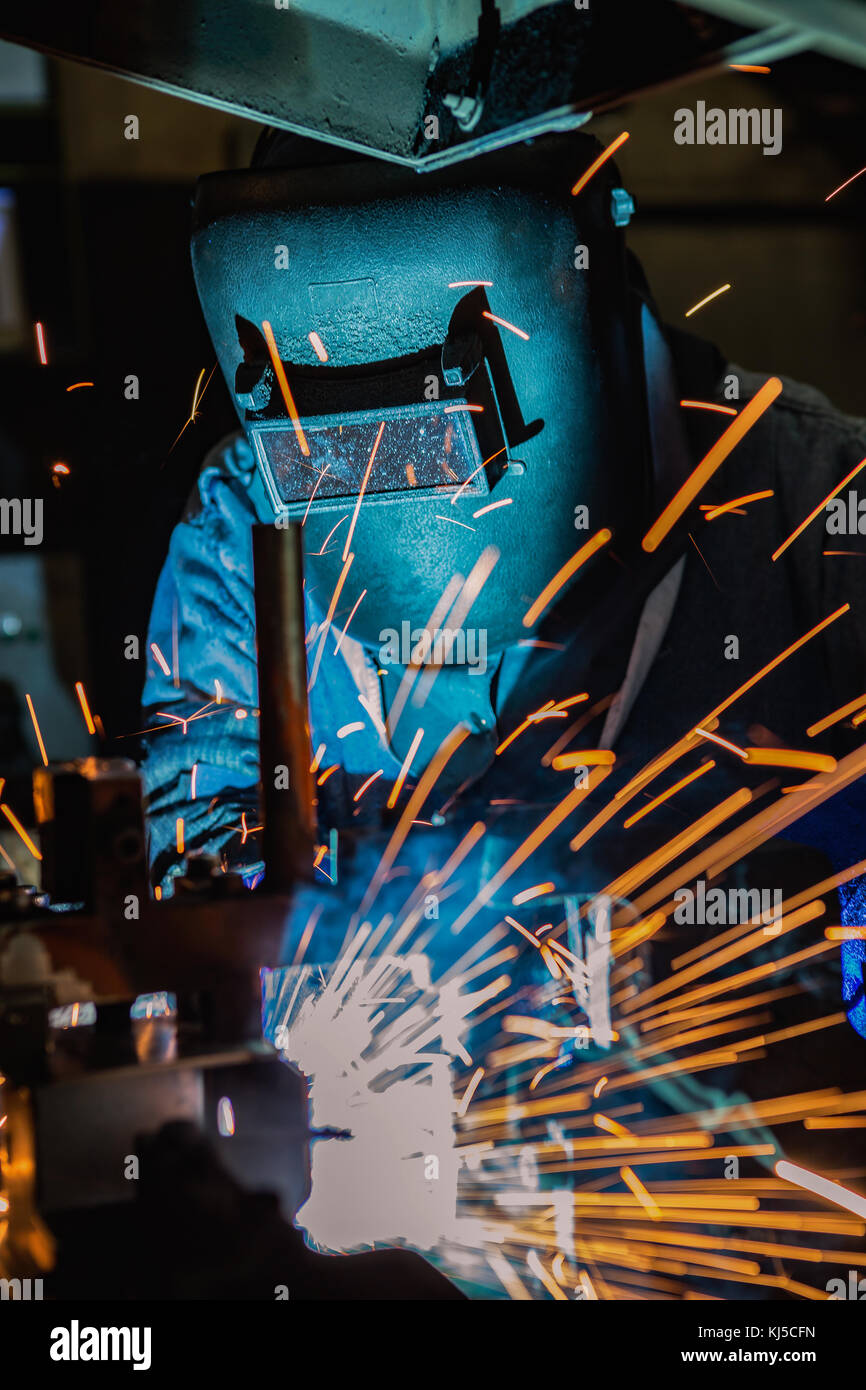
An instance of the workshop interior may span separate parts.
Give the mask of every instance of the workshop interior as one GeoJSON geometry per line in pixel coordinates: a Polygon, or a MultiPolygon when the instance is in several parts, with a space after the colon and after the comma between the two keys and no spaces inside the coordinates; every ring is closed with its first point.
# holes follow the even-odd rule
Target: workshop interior
{"type": "Polygon", "coordinates": [[[552,0],[231,0],[17,5],[0,0],[0,1279],[3,1300],[425,1300],[817,1303],[866,1293],[866,906],[866,154],[866,6],[859,0],[552,0]]]}

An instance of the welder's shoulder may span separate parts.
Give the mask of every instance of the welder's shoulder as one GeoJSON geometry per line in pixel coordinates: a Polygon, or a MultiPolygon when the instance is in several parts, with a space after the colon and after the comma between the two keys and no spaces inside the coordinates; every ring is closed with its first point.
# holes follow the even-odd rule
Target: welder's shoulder
{"type": "MultiPolygon", "coordinates": [[[[807,476],[814,479],[828,473],[828,482],[841,481],[840,464],[847,462],[848,469],[866,454],[866,419],[849,415],[835,407],[828,397],[813,387],[781,375],[782,391],[754,427],[754,441],[760,448],[771,442],[773,456],[772,461],[780,478],[796,482],[807,476]]],[[[746,371],[732,364],[726,370],[736,376],[739,384],[739,410],[754,397],[768,380],[768,375],[746,371]]]]}

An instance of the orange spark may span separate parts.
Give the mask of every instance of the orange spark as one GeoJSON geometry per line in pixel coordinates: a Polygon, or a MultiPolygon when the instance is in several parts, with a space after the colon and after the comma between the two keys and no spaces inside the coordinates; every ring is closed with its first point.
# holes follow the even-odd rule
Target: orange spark
{"type": "Polygon", "coordinates": [[[747,404],[722,434],[664,509],[643,540],[642,545],[647,552],[653,552],[694,500],[709,479],[783,389],[781,381],[772,376],[747,404]]]}
{"type": "Polygon", "coordinates": [[[559,591],[586,561],[612,539],[611,531],[603,527],[599,532],[582,546],[551,579],[527,611],[522,620],[523,627],[531,627],[559,591]]]}
{"type": "Polygon", "coordinates": [[[696,304],[689,310],[685,312],[685,317],[689,317],[717,297],[731,288],[731,283],[725,283],[716,290],[712,292],[696,304]]]}
{"type": "Polygon", "coordinates": [[[800,638],[786,648],[710,712],[704,721],[705,725],[710,723],[731,706],[739,697],[756,684],[767,674],[778,666],[788,657],[836,620],[850,610],[850,603],[845,603],[808,631],[800,638]]]}
{"type": "Polygon", "coordinates": [[[325,553],[327,545],[337,530],[348,518],[348,514],[344,514],[337,523],[333,526],[324,540],[321,548],[319,552],[315,552],[315,554],[322,555],[325,553]]]}
{"type": "Polygon", "coordinates": [[[771,71],[770,67],[763,65],[739,64],[732,63],[727,66],[733,70],[763,74],[769,74],[771,71]]]}
{"type": "MultiPolygon", "coordinates": [[[[390,737],[392,738],[420,668],[420,664],[410,660],[410,664],[406,669],[394,700],[388,713],[387,722],[390,737]]],[[[464,581],[462,575],[456,574],[451,577],[433,609],[427,627],[427,631],[434,631],[441,626],[445,616],[451,609],[463,587],[464,581]]]]}
{"type": "Polygon", "coordinates": [[[612,766],[616,760],[616,756],[612,751],[603,749],[585,749],[553,757],[552,766],[556,771],[573,769],[577,767],[597,765],[602,766],[612,766]]]}
{"type": "Polygon", "coordinates": [[[67,393],[75,390],[94,386],[94,382],[90,381],[81,381],[67,386],[66,391],[67,393]]]}
{"type": "Polygon", "coordinates": [[[341,631],[335,647],[335,656],[339,651],[346,633],[354,615],[367,592],[366,587],[361,593],[355,603],[341,631]]]}
{"type": "Polygon", "coordinates": [[[504,446],[479,464],[465,480],[454,494],[450,498],[451,505],[453,506],[464,490],[476,475],[489,463],[506,451],[506,446],[504,446]]]}
{"type": "Polygon", "coordinates": [[[555,884],[552,882],[544,882],[521,891],[512,898],[512,906],[520,906],[536,898],[555,892],[555,884]]]}
{"type": "MultiPolygon", "coordinates": [[[[495,546],[487,546],[475,562],[455,600],[448,619],[448,635],[444,646],[443,661],[447,664],[457,634],[462,628],[468,614],[499,560],[500,552],[495,546]]],[[[428,698],[441,667],[428,665],[420,676],[412,698],[413,705],[417,708],[422,708],[428,698]]]]}
{"type": "Polygon", "coordinates": [[[388,809],[393,809],[398,799],[407,775],[424,734],[424,729],[419,727],[414,736],[399,773],[386,803],[388,809]]]}
{"type": "Polygon", "coordinates": [[[750,748],[745,749],[747,762],[754,765],[802,768],[820,773],[836,771],[837,761],[832,756],[787,749],[769,748],[750,748]]]}
{"type": "Polygon", "coordinates": [[[312,331],[308,334],[308,338],[318,358],[321,362],[328,362],[328,354],[322,342],[321,338],[317,332],[312,331]]]}
{"type": "Polygon", "coordinates": [[[571,814],[586,796],[592,792],[601,780],[609,774],[609,769],[599,768],[588,777],[586,787],[574,789],[556,806],[526,838],[510,856],[497,872],[490,877],[452,925],[452,934],[457,935],[496,894],[504,884],[531,856],[538,848],[571,814]]]}
{"type": "Polygon", "coordinates": [[[592,1116],[594,1124],[599,1128],[616,1137],[629,1137],[632,1133],[629,1129],[618,1122],[601,1113],[598,1113],[592,1116]]]}
{"type": "Polygon", "coordinates": [[[625,820],[623,828],[627,829],[647,815],[659,805],[666,801],[682,788],[714,768],[716,764],[714,760],[709,759],[690,773],[680,779],[664,792],[657,796],[639,811],[625,820]]]}
{"type": "Polygon", "coordinates": [[[473,520],[496,509],[510,505],[514,502],[512,498],[506,498],[493,503],[491,503],[473,512],[473,520]]]}
{"type": "Polygon", "coordinates": [[[544,944],[540,946],[540,954],[549,972],[554,979],[562,979],[563,972],[556,959],[552,953],[548,945],[544,944]]]}
{"type": "Polygon", "coordinates": [[[292,422],[301,452],[305,456],[309,456],[310,450],[297,410],[282,362],[280,358],[272,327],[269,321],[265,320],[262,324],[262,328],[268,348],[274,372],[278,382],[285,405],[292,422]]]}
{"type": "Polygon", "coordinates": [[[319,644],[308,686],[308,690],[312,689],[316,681],[320,664],[323,654],[327,635],[339,597],[351,566],[354,559],[354,553],[348,555],[336,583],[328,609],[320,631],[319,644]]]}
{"type": "Polygon", "coordinates": [[[351,920],[349,930],[353,931],[377,895],[380,888],[396,859],[413,823],[447,763],[469,735],[469,729],[459,723],[446,735],[410,797],[373,874],[369,884],[351,920]]]}
{"type": "Polygon", "coordinates": [[[176,846],[178,854],[183,854],[185,849],[184,834],[184,822],[183,818],[178,817],[176,821],[176,846]]]}
{"type": "Polygon", "coordinates": [[[679,401],[680,407],[700,409],[736,416],[737,410],[734,408],[708,402],[704,402],[688,399],[684,399],[679,401]]]}
{"type": "Polygon", "coordinates": [[[852,176],[831,192],[824,200],[826,202],[835,196],[864,173],[866,173],[866,167],[865,167],[852,176]]]}
{"type": "Polygon", "coordinates": [[[385,425],[384,419],[380,424],[366,468],[356,503],[354,512],[345,544],[342,559],[346,560],[349,553],[350,545],[364,493],[366,489],[373,463],[381,440],[385,425]]]}
{"type": "Polygon", "coordinates": [[[619,147],[623,145],[629,137],[629,132],[622,132],[591,164],[580,177],[571,190],[572,196],[578,195],[605,161],[613,155],[619,147]]]}
{"type": "Polygon", "coordinates": [[[485,310],[482,315],[490,321],[512,332],[524,340],[529,340],[529,334],[507,321],[485,310]]]}
{"type": "Polygon", "coordinates": [[[554,703],[552,699],[546,702],[534,715],[527,716],[498,746],[494,751],[497,756],[501,755],[521,733],[525,731],[533,722],[537,722],[537,718],[548,712],[552,713],[554,703]]]}
{"type": "Polygon", "coordinates": [[[778,1176],[856,1214],[862,1218],[866,1218],[866,1198],[837,1183],[786,1160],[781,1160],[775,1164],[774,1170],[778,1176]]]}
{"type": "Polygon", "coordinates": [[[252,827],[248,827],[246,821],[246,812],[243,810],[241,817],[241,830],[242,834],[241,843],[246,844],[249,835],[263,829],[262,825],[252,827]]]}
{"type": "MultiPolygon", "coordinates": [[[[563,711],[577,704],[588,700],[589,696],[587,692],[582,692],[570,697],[556,702],[552,709],[557,712],[563,711]]],[[[551,647],[556,649],[556,644],[539,642],[535,642],[531,639],[525,639],[519,644],[528,646],[551,647]]]]}
{"type": "Polygon", "coordinates": [[[745,761],[748,757],[747,752],[737,745],[700,727],[696,727],[695,732],[704,738],[712,741],[718,745],[733,753],[745,761]]]}
{"type": "Polygon", "coordinates": [[[540,1069],[535,1074],[530,1082],[529,1088],[530,1092],[536,1089],[545,1076],[549,1074],[556,1069],[559,1064],[558,1059],[549,1063],[540,1069]]]}
{"type": "Polygon", "coordinates": [[[330,463],[328,463],[319,475],[314,486],[309,499],[307,505],[302,522],[302,529],[305,524],[313,500],[321,482],[330,467],[330,463]]]}
{"type": "Polygon", "coordinates": [[[172,444],[170,452],[176,445],[190,424],[194,424],[197,418],[198,406],[209,384],[217,365],[215,363],[203,387],[200,391],[202,379],[206,369],[201,369],[195,385],[190,414],[184,425],[172,444]]]}
{"type": "Polygon", "coordinates": [[[332,764],[317,778],[317,785],[321,787],[338,768],[340,764],[332,764]]]}
{"type": "Polygon", "coordinates": [[[805,519],[777,549],[770,558],[775,561],[806,528],[825,507],[830,500],[866,465],[866,457],[863,457],[846,476],[813,510],[805,519]]]}
{"type": "Polygon", "coordinates": [[[357,803],[364,794],[370,785],[383,775],[383,769],[379,769],[366,779],[362,785],[353,796],[353,801],[357,803]]]}
{"type": "Polygon", "coordinates": [[[485,1073],[483,1067],[478,1067],[474,1073],[461,1099],[456,1108],[456,1113],[458,1118],[463,1118],[474,1095],[485,1073]]]}
{"type": "Polygon", "coordinates": [[[662,1218],[662,1210],[632,1169],[627,1166],[620,1169],[620,1176],[653,1220],[658,1220],[662,1218]]]}
{"type": "Polygon", "coordinates": [[[0,805],[0,809],[9,821],[13,828],[22,840],[29,851],[36,860],[42,860],[42,855],[37,847],[17,817],[5,803],[0,805]]]}
{"type": "Polygon", "coordinates": [[[765,499],[774,496],[774,491],[769,489],[742,496],[724,504],[707,508],[704,520],[708,522],[727,512],[738,508],[749,502],[765,499]]]}
{"type": "Polygon", "coordinates": [[[470,287],[493,287],[493,282],[485,280],[463,280],[465,281],[450,282],[447,288],[470,287]]]}
{"type": "Polygon", "coordinates": [[[87,699],[83,683],[79,681],[75,683],[75,688],[86,724],[88,734],[94,734],[96,730],[87,699]]]}
{"type": "Polygon", "coordinates": [[[33,725],[41,756],[44,765],[48,766],[48,758],[46,752],[44,743],[32,699],[29,693],[25,693],[25,697],[33,725]]]}
{"type": "Polygon", "coordinates": [[[866,1116],[816,1116],[803,1119],[804,1128],[808,1130],[862,1128],[866,1127],[866,1116]]]}
{"type": "Polygon", "coordinates": [[[753,799],[753,793],[745,788],[741,788],[694,822],[685,830],[621,875],[605,888],[604,892],[616,897],[629,897],[635,888],[681,853],[713,830],[726,819],[735,814],[753,799]]]}
{"type": "Polygon", "coordinates": [[[165,658],[157,644],[152,641],[150,648],[155,658],[166,676],[171,676],[171,671],[165,658]]]}

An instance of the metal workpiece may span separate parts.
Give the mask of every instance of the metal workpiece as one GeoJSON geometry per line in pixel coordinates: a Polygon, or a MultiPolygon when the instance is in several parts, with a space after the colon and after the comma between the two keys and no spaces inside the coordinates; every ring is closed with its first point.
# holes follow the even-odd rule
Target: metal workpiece
{"type": "Polygon", "coordinates": [[[79,905],[89,912],[112,911],[131,893],[143,898],[146,893],[146,855],[140,780],[136,765],[128,759],[88,757],[36,768],[33,774],[34,805],[40,833],[42,858],[42,889],[53,904],[79,905]]]}
{"type": "Polygon", "coordinates": [[[110,0],[86,0],[74,7],[46,0],[38,6],[11,7],[0,18],[0,35],[12,41],[87,63],[202,104],[425,171],[540,135],[577,128],[594,112],[637,92],[731,60],[743,45],[751,60],[783,38],[788,52],[810,44],[860,61],[866,50],[850,3],[806,7],[804,0],[701,0],[702,15],[669,0],[649,0],[629,8],[629,43],[624,45],[620,7],[594,3],[579,7],[569,0],[410,0],[362,6],[343,0],[282,0],[239,8],[229,0],[218,0],[207,7],[157,0],[119,10],[110,0]]]}

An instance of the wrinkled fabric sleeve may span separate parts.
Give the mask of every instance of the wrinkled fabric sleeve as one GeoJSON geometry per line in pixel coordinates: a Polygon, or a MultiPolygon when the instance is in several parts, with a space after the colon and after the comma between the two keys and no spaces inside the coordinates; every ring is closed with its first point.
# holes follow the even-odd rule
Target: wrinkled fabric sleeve
{"type": "Polygon", "coordinates": [[[179,869],[181,857],[177,848],[178,820],[182,820],[185,851],[211,851],[251,876],[260,857],[260,837],[249,830],[258,824],[258,725],[251,525],[258,519],[249,493],[255,465],[245,443],[238,439],[216,447],[205,461],[198,484],[172,537],[169,552],[158,582],[147,637],[147,672],[142,695],[147,750],[143,766],[152,881],[166,890],[179,869]]]}

